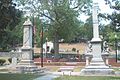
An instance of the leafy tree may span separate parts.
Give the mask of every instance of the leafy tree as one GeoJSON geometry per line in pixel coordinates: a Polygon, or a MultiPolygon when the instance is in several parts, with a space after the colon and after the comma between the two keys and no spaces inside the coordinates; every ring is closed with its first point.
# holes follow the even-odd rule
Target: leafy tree
{"type": "Polygon", "coordinates": [[[104,15],[104,19],[105,18],[111,21],[109,27],[112,29],[109,34],[109,38],[110,36],[112,37],[108,39],[111,39],[109,40],[113,42],[115,39],[115,34],[118,34],[118,39],[120,39],[120,35],[119,37],[120,31],[120,11],[119,13],[120,9],[120,0],[111,0],[113,1],[109,0],[105,0],[107,5],[111,6],[109,7],[114,10],[112,14],[108,14],[104,15]]]}
{"type": "Polygon", "coordinates": [[[70,0],[16,0],[19,2],[17,3],[22,3],[23,6],[24,4],[24,9],[29,11],[37,16],[39,16],[40,19],[41,17],[41,16],[47,19],[43,20],[49,27],[48,28],[48,36],[49,40],[53,40],[54,44],[55,53],[58,53],[59,47],[59,43],[58,43],[60,39],[64,39],[64,40],[68,41],[74,38],[76,33],[77,28],[78,30],[79,23],[78,18],[77,20],[78,15],[84,12],[85,13],[87,14],[91,11],[89,10],[91,3],[90,5],[91,1],[92,0],[74,0],[76,1],[70,0]]]}
{"type": "Polygon", "coordinates": [[[103,16],[105,18],[111,21],[111,22],[110,25],[111,23],[111,28],[115,31],[119,31],[120,27],[120,11],[119,13],[120,7],[120,1],[118,0],[111,0],[113,1],[109,0],[105,0],[107,5],[109,5],[111,9],[113,9],[114,10],[112,14],[107,14],[103,16]],[[114,4],[114,5],[113,6],[113,4],[114,4]]]}
{"type": "Polygon", "coordinates": [[[84,26],[85,26],[86,30],[85,31],[86,38],[88,38],[88,40],[92,39],[93,35],[93,30],[92,26],[93,28],[92,16],[90,16],[87,20],[84,26]]]}
{"type": "Polygon", "coordinates": [[[32,20],[34,27],[33,28],[34,34],[33,38],[35,44],[36,42],[36,46],[39,47],[40,47],[40,40],[41,28],[45,26],[42,24],[40,18],[39,20],[39,16],[36,17],[32,16],[31,20],[35,19],[34,20],[33,22],[32,20]]]}
{"type": "Polygon", "coordinates": [[[3,50],[7,48],[11,47],[11,44],[12,46],[17,38],[17,33],[14,33],[15,27],[20,21],[21,19],[20,20],[22,12],[14,7],[17,5],[13,3],[12,0],[0,0],[0,48],[4,49],[3,50]]]}
{"type": "MultiPolygon", "coordinates": [[[[48,36],[51,36],[54,42],[54,45],[55,53],[58,53],[59,46],[58,48],[59,45],[58,42],[60,39],[63,39],[67,41],[72,40],[75,36],[76,30],[77,30],[79,25],[78,24],[77,18],[76,17],[77,15],[75,11],[69,8],[71,7],[68,6],[66,6],[62,4],[61,6],[56,6],[55,10],[54,8],[55,16],[55,20],[56,21],[52,22],[52,26],[48,28],[49,33],[50,35],[48,36]]],[[[65,4],[67,5],[67,3],[65,4]]]]}

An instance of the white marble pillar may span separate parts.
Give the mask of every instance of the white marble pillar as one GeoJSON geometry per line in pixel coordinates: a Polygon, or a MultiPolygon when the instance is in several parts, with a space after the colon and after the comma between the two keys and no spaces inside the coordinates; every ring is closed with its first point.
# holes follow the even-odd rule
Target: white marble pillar
{"type": "Polygon", "coordinates": [[[96,3],[93,3],[92,18],[93,20],[93,37],[91,41],[101,41],[101,39],[99,37],[99,29],[98,25],[99,27],[98,16],[98,12],[99,6],[98,8],[98,3],[94,2],[96,3]]]}
{"type": "Polygon", "coordinates": [[[33,60],[33,56],[32,41],[32,24],[30,20],[29,19],[26,21],[25,22],[23,25],[24,29],[23,40],[23,45],[21,49],[21,59],[16,68],[17,70],[18,71],[26,73],[37,73],[35,72],[39,73],[37,72],[42,73],[43,73],[41,69],[36,66],[33,60]]]}
{"type": "Polygon", "coordinates": [[[90,64],[86,64],[88,65],[85,67],[86,68],[81,70],[81,75],[108,75],[115,74],[112,68],[111,70],[108,65],[107,67],[102,58],[101,43],[102,40],[99,38],[99,31],[98,24],[99,26],[98,21],[98,3],[94,0],[93,3],[93,16],[92,14],[93,18],[93,37],[91,41],[92,47],[92,52],[91,50],[92,56],[92,58],[90,64]]]}
{"type": "Polygon", "coordinates": [[[27,21],[25,21],[23,25],[24,27],[23,40],[23,47],[21,48],[32,48],[32,24],[29,18],[27,21]]]}
{"type": "Polygon", "coordinates": [[[86,66],[90,65],[89,64],[89,57],[86,57],[86,66]]]}
{"type": "Polygon", "coordinates": [[[24,27],[23,34],[23,45],[21,49],[22,51],[22,60],[32,60],[33,59],[32,48],[32,23],[29,18],[24,22],[23,27],[24,27]]]}
{"type": "Polygon", "coordinates": [[[105,62],[106,60],[106,65],[109,65],[109,59],[107,57],[106,59],[105,62]]]}
{"type": "Polygon", "coordinates": [[[16,66],[17,64],[17,58],[15,57],[12,58],[12,64],[11,62],[12,66],[16,66]]]}
{"type": "Polygon", "coordinates": [[[93,37],[91,41],[92,47],[92,52],[93,56],[92,61],[102,61],[103,63],[103,60],[101,54],[101,39],[99,37],[99,31],[98,24],[99,26],[98,19],[98,3],[94,2],[96,3],[93,3],[93,16],[92,14],[93,18],[93,37]]]}
{"type": "Polygon", "coordinates": [[[93,38],[99,38],[98,23],[98,3],[94,3],[93,8],[93,15],[92,13],[93,21],[93,38]]]}
{"type": "Polygon", "coordinates": [[[24,22],[23,27],[24,27],[23,34],[23,46],[21,48],[21,60],[19,64],[18,62],[19,65],[24,67],[33,66],[35,65],[33,61],[33,55],[32,42],[32,24],[30,20],[31,19],[28,19],[24,22]]]}

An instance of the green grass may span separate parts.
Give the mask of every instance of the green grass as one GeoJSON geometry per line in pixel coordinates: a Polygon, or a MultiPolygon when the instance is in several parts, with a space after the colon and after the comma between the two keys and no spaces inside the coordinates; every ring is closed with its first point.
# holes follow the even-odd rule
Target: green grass
{"type": "Polygon", "coordinates": [[[8,72],[10,70],[6,69],[0,69],[0,72],[8,72]]]}
{"type": "Polygon", "coordinates": [[[59,67],[53,67],[55,68],[51,68],[50,71],[53,72],[57,72],[59,69],[59,67]]]}
{"type": "Polygon", "coordinates": [[[113,68],[114,71],[120,71],[120,68],[113,68]]]}
{"type": "Polygon", "coordinates": [[[74,72],[80,72],[83,67],[75,67],[74,70],[74,72]]]}
{"type": "Polygon", "coordinates": [[[0,80],[32,80],[38,77],[38,75],[30,74],[20,74],[16,73],[18,74],[12,73],[0,73],[0,80]]]}
{"type": "Polygon", "coordinates": [[[62,76],[54,79],[55,80],[120,80],[120,75],[119,77],[117,76],[62,76]]]}

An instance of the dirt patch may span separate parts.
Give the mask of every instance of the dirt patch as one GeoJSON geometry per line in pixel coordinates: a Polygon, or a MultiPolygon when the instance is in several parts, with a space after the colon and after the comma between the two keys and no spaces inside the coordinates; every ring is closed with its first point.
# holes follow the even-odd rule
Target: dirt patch
{"type": "Polygon", "coordinates": [[[65,43],[60,43],[59,46],[60,50],[65,50],[63,51],[68,52],[72,51],[73,48],[75,48],[77,52],[78,49],[79,53],[79,54],[83,54],[84,53],[87,46],[87,44],[83,43],[77,43],[73,44],[65,43]]]}

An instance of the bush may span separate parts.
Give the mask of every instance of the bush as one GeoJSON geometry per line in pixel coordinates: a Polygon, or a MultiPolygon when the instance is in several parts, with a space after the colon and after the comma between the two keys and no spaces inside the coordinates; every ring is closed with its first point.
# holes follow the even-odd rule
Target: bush
{"type": "Polygon", "coordinates": [[[8,60],[10,64],[12,62],[12,58],[10,58],[8,60]]]}
{"type": "Polygon", "coordinates": [[[0,65],[2,65],[7,61],[5,59],[0,59],[0,65]]]}
{"type": "Polygon", "coordinates": [[[52,50],[50,51],[51,53],[55,53],[54,49],[50,49],[52,50]]]}
{"type": "Polygon", "coordinates": [[[37,54],[36,54],[32,56],[34,57],[32,58],[39,58],[41,56],[37,54]]]}
{"type": "Polygon", "coordinates": [[[77,48],[72,48],[72,52],[73,50],[75,53],[76,49],[77,48]]]}

